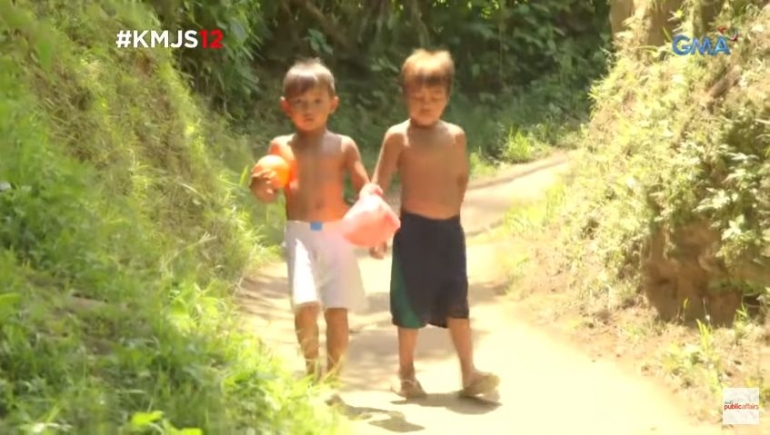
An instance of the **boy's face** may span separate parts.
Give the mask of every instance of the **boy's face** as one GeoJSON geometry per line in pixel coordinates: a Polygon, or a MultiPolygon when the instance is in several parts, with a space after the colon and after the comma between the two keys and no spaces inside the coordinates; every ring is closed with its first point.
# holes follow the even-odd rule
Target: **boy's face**
{"type": "Polygon", "coordinates": [[[281,98],[281,106],[283,110],[292,121],[297,129],[304,131],[311,131],[324,128],[330,115],[335,111],[339,102],[338,96],[332,96],[328,89],[321,87],[315,87],[301,94],[288,98],[281,98]]]}
{"type": "Polygon", "coordinates": [[[409,115],[411,119],[416,121],[422,125],[431,125],[439,121],[449,101],[449,96],[446,87],[442,86],[422,86],[408,90],[406,96],[409,115]]]}

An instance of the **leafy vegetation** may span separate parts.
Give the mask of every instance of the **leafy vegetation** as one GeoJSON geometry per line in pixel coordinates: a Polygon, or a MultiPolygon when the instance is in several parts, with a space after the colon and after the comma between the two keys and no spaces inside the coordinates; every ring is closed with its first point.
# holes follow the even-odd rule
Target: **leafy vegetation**
{"type": "MultiPolygon", "coordinates": [[[[717,396],[725,386],[759,386],[764,404],[769,404],[767,346],[770,342],[770,319],[767,315],[770,292],[770,113],[770,77],[767,73],[770,45],[770,8],[767,1],[723,2],[654,2],[655,7],[669,7],[668,16],[676,25],[675,33],[716,40],[718,26],[737,30],[739,39],[729,42],[730,54],[676,56],[669,43],[651,47],[639,42],[653,39],[649,33],[663,31],[650,23],[649,16],[638,12],[620,41],[608,75],[591,88],[595,105],[570,177],[544,204],[513,213],[508,219],[508,230],[531,237],[533,228],[538,229],[536,262],[539,276],[549,276],[563,290],[562,311],[575,307],[586,326],[594,331],[604,326],[618,342],[611,346],[639,348],[638,358],[657,358],[661,369],[688,387],[704,388],[717,396]],[[705,24],[701,10],[716,5],[716,12],[705,24]],[[640,338],[639,329],[650,333],[640,338]],[[522,220],[530,223],[523,232],[522,220]]],[[[512,273],[520,281],[533,271],[519,264],[512,273]]]]}
{"type": "Polygon", "coordinates": [[[289,128],[277,106],[280,89],[277,81],[292,62],[301,57],[320,57],[338,76],[342,105],[332,120],[332,127],[356,138],[369,162],[375,157],[385,129],[405,117],[401,110],[397,76],[401,62],[414,48],[446,48],[452,52],[458,67],[457,87],[447,118],[466,127],[475,155],[476,169],[500,160],[525,161],[543,154],[547,146],[570,145],[569,134],[587,114],[586,86],[604,70],[605,49],[608,41],[607,1],[552,0],[539,2],[484,0],[458,3],[443,1],[333,1],[283,0],[277,1],[243,0],[215,6],[201,0],[182,3],[155,1],[166,28],[224,28],[226,51],[179,50],[178,55],[183,69],[195,78],[194,86],[217,107],[224,107],[247,132],[261,139],[254,144],[261,150],[266,139],[289,128]],[[218,68],[225,63],[231,68],[218,68]]]}
{"type": "Polygon", "coordinates": [[[215,4],[199,0],[177,1],[0,0],[0,126],[0,433],[180,433],[198,433],[334,433],[337,416],[313,404],[314,389],[292,378],[251,335],[242,333],[229,296],[245,269],[256,267],[269,258],[281,217],[279,208],[257,206],[242,185],[243,175],[270,136],[290,128],[277,109],[278,82],[287,65],[299,56],[320,56],[337,72],[344,104],[332,127],[356,137],[367,157],[374,156],[385,128],[403,116],[397,109],[396,67],[413,48],[443,46],[453,51],[459,67],[457,89],[448,118],[465,126],[476,148],[473,157],[477,171],[497,160],[520,161],[532,159],[552,145],[567,145],[578,121],[586,114],[585,86],[602,71],[606,36],[606,3],[577,1],[509,2],[334,2],[237,0],[215,4]],[[221,29],[225,32],[224,50],[115,49],[113,41],[118,29],[221,29]]]}
{"type": "MultiPolygon", "coordinates": [[[[759,297],[770,283],[766,273],[770,259],[770,199],[767,178],[770,168],[770,136],[766,119],[770,113],[769,84],[765,72],[770,39],[763,29],[768,23],[768,9],[747,1],[740,9],[728,4],[716,21],[741,30],[742,38],[732,45],[730,56],[674,56],[668,45],[650,52],[640,52],[631,45],[619,53],[609,76],[592,90],[597,102],[587,139],[587,151],[565,217],[570,221],[573,258],[597,257],[607,268],[609,282],[626,281],[632,284],[628,294],[635,294],[637,277],[647,278],[641,286],[664,318],[702,318],[707,312],[715,322],[731,321],[742,299],[728,299],[723,295],[736,292],[743,296],[759,297]],[[674,306],[665,306],[664,297],[672,300],[674,306]],[[681,311],[686,297],[691,305],[681,311]],[[718,315],[723,304],[727,311],[718,315]]],[[[692,21],[683,20],[681,33],[694,34],[692,21]]],[[[680,15],[689,16],[686,7],[680,15]]]]}
{"type": "Polygon", "coordinates": [[[114,2],[102,2],[102,6],[77,1],[36,3],[0,2],[0,32],[7,45],[0,60],[0,173],[13,187],[0,195],[0,334],[0,433],[145,433],[160,413],[176,427],[200,428],[207,433],[237,433],[247,427],[262,433],[310,433],[333,424],[334,417],[310,404],[312,390],[293,380],[253,339],[239,332],[227,298],[245,266],[264,256],[251,214],[254,207],[232,175],[217,160],[215,145],[247,150],[241,138],[227,134],[222,123],[200,109],[175,70],[167,51],[117,51],[111,43],[117,28],[150,26],[154,17],[145,9],[114,2]]]}

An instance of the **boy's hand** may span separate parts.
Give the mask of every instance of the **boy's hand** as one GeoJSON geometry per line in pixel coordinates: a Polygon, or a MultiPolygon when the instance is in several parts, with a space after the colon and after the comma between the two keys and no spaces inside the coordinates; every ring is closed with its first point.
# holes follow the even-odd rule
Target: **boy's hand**
{"type": "Polygon", "coordinates": [[[366,183],[362,188],[359,193],[359,198],[371,195],[376,195],[381,196],[383,195],[383,191],[379,185],[374,183],[366,183]]]}
{"type": "Polygon", "coordinates": [[[388,247],[387,243],[383,243],[382,245],[371,248],[370,249],[370,256],[377,259],[382,259],[384,258],[386,253],[387,253],[388,247]]]}
{"type": "Polygon", "coordinates": [[[263,202],[271,202],[277,198],[277,190],[275,186],[276,178],[274,171],[268,170],[252,173],[251,184],[251,188],[252,192],[256,198],[263,202]]]}
{"type": "Polygon", "coordinates": [[[252,173],[252,183],[254,182],[259,183],[260,187],[264,186],[269,187],[272,189],[276,189],[276,185],[277,179],[275,172],[271,170],[263,170],[263,171],[252,173]]]}

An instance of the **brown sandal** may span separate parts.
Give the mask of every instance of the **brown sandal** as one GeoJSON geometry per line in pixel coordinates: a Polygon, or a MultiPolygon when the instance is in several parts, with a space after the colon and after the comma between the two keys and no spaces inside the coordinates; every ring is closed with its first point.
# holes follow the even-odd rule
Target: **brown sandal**
{"type": "Polygon", "coordinates": [[[500,383],[500,379],[496,374],[479,372],[474,375],[474,377],[472,381],[460,391],[460,396],[465,397],[474,397],[491,393],[496,390],[500,383]]]}
{"type": "Polygon", "coordinates": [[[423,389],[420,383],[415,379],[399,379],[399,387],[392,386],[391,391],[403,398],[408,399],[422,398],[427,396],[427,394],[423,389]]]}

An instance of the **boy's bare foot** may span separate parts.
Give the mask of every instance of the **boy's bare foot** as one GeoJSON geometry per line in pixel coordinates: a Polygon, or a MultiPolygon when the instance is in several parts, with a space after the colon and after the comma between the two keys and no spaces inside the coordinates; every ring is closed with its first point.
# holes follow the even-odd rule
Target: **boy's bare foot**
{"type": "Polygon", "coordinates": [[[469,380],[465,384],[460,392],[461,397],[476,397],[476,396],[488,394],[496,390],[500,382],[500,378],[495,374],[476,371],[471,376],[469,380]]]}
{"type": "Polygon", "coordinates": [[[422,398],[427,396],[420,383],[414,378],[400,378],[397,385],[392,386],[391,391],[400,396],[406,399],[422,398]]]}

